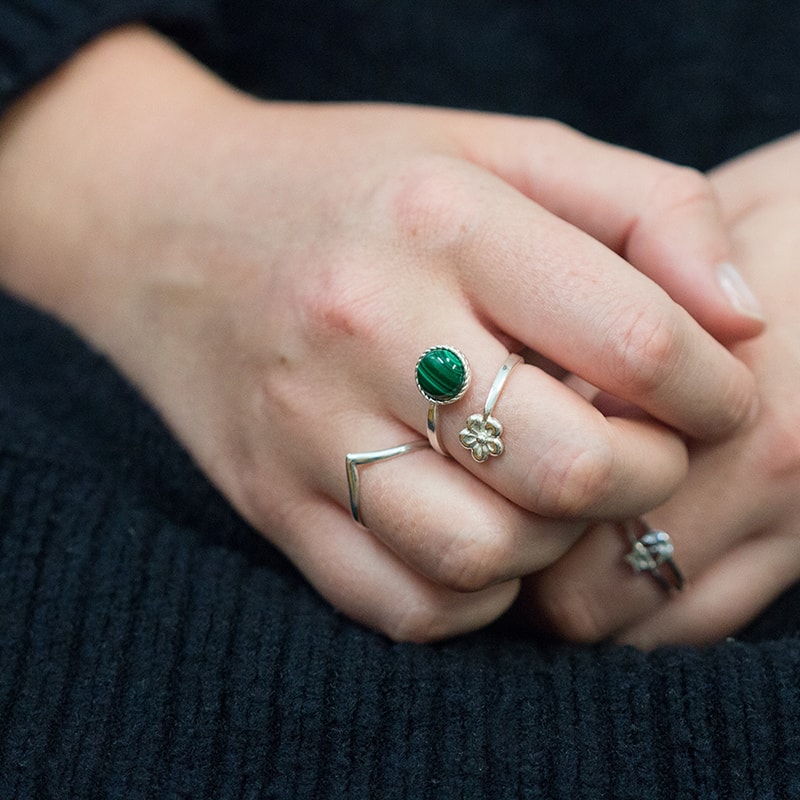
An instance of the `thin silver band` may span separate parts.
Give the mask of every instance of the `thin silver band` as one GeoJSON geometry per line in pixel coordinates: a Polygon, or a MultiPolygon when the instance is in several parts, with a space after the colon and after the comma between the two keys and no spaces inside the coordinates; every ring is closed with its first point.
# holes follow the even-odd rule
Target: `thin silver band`
{"type": "Polygon", "coordinates": [[[450,457],[439,437],[438,426],[438,414],[439,404],[434,403],[430,403],[428,407],[426,426],[427,437],[431,447],[438,453],[443,456],[450,457]]]}
{"type": "Polygon", "coordinates": [[[505,449],[502,439],[503,427],[499,421],[491,415],[508,378],[515,367],[524,361],[519,354],[511,353],[507,357],[498,372],[491,386],[482,414],[473,414],[467,418],[465,426],[459,434],[459,441],[464,448],[470,450],[474,460],[480,463],[484,462],[490,457],[496,457],[502,455],[505,449]]]}
{"type": "Polygon", "coordinates": [[[391,459],[428,446],[425,441],[419,440],[415,441],[383,450],[360,453],[350,453],[346,455],[346,469],[351,513],[355,521],[364,527],[364,524],[359,507],[360,485],[358,467],[368,465],[391,459]]]}
{"type": "Polygon", "coordinates": [[[484,408],[484,418],[488,418],[492,413],[504,386],[513,369],[519,364],[523,362],[523,358],[519,354],[510,353],[500,368],[490,389],[484,408]]]}

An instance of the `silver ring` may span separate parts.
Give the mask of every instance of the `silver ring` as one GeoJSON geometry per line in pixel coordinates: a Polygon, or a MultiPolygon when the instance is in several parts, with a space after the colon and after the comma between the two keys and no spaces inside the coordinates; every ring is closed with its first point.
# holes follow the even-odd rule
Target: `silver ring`
{"type": "Polygon", "coordinates": [[[360,491],[360,485],[358,467],[376,463],[394,458],[427,446],[427,442],[420,440],[412,442],[383,450],[360,453],[350,453],[346,455],[346,469],[351,513],[357,524],[364,525],[359,505],[360,491]]]}
{"type": "Polygon", "coordinates": [[[459,434],[459,441],[463,447],[470,450],[474,460],[478,462],[485,462],[490,456],[495,457],[502,455],[505,448],[502,440],[503,426],[492,414],[497,401],[508,378],[515,367],[524,360],[520,355],[511,353],[506,359],[497,374],[489,392],[482,414],[478,413],[469,416],[466,421],[466,425],[459,434]]]}
{"type": "Polygon", "coordinates": [[[684,577],[673,558],[674,546],[668,533],[659,529],[651,528],[642,520],[622,524],[622,526],[633,548],[624,558],[636,573],[648,572],[662,589],[680,591],[684,588],[685,581],[684,577]],[[638,529],[632,530],[632,526],[638,529]]]}
{"type": "Polygon", "coordinates": [[[415,368],[415,377],[417,388],[429,404],[427,415],[426,430],[429,443],[438,454],[448,455],[439,437],[438,426],[438,406],[453,403],[463,397],[469,386],[471,379],[471,370],[466,356],[453,346],[438,345],[423,352],[418,359],[415,368]]]}

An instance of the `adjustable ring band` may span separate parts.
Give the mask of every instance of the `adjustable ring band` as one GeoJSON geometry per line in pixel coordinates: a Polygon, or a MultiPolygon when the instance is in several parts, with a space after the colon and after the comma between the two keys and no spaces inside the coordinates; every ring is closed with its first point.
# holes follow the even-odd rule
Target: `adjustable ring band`
{"type": "Polygon", "coordinates": [[[636,573],[648,572],[663,590],[668,592],[672,590],[681,591],[685,583],[684,577],[673,558],[674,546],[668,533],[662,530],[650,528],[641,519],[628,523],[623,523],[622,527],[632,546],[631,550],[624,558],[636,573]],[[630,526],[635,526],[639,532],[632,530],[630,526]]]}
{"type": "Polygon", "coordinates": [[[502,440],[503,426],[492,414],[500,395],[509,376],[515,367],[524,361],[520,355],[511,353],[500,368],[490,389],[482,414],[478,413],[472,415],[467,419],[465,428],[459,433],[459,441],[463,447],[470,450],[474,460],[480,463],[485,462],[490,456],[495,457],[501,456],[505,448],[502,440]]]}
{"type": "Polygon", "coordinates": [[[427,442],[420,440],[383,450],[360,453],[350,453],[346,455],[346,471],[351,512],[355,521],[364,527],[359,505],[360,493],[359,467],[388,460],[422,448],[427,447],[427,442]]]}
{"type": "Polygon", "coordinates": [[[449,456],[439,437],[438,428],[438,406],[454,403],[466,393],[471,380],[471,370],[466,356],[455,348],[443,345],[430,348],[422,353],[416,363],[415,376],[417,388],[429,404],[427,416],[426,429],[429,442],[435,451],[442,455],[449,456]]]}
{"type": "Polygon", "coordinates": [[[439,437],[438,426],[438,411],[439,405],[434,403],[430,403],[428,409],[426,421],[426,432],[430,446],[438,453],[446,457],[449,457],[439,437]]]}

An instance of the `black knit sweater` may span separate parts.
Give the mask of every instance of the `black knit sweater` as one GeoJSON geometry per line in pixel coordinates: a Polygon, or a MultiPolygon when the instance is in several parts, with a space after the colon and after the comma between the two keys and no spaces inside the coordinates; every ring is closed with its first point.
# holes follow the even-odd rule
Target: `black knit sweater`
{"type": "MultiPolygon", "coordinates": [[[[645,655],[629,648],[573,646],[521,638],[501,626],[432,647],[394,644],[333,612],[282,557],[244,524],[201,476],[144,403],[107,363],[53,321],[0,295],[0,798],[404,798],[633,798],[760,800],[800,797],[800,589],[788,594],[738,638],[706,649],[672,648],[645,655]]],[[[162,29],[234,83],[265,96],[316,99],[389,99],[553,115],[598,136],[703,168],[800,126],[800,6],[786,2],[632,3],[531,2],[461,3],[283,0],[275,2],[0,0],[0,103],[5,106],[102,29],[139,18],[162,29]]]]}

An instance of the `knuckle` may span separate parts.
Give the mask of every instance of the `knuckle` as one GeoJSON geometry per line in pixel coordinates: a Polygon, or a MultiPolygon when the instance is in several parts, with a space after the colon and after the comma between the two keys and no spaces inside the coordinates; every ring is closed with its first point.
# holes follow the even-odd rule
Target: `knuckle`
{"type": "Polygon", "coordinates": [[[586,438],[576,448],[561,444],[539,459],[529,482],[537,489],[533,502],[533,509],[543,515],[553,517],[583,517],[588,515],[607,499],[614,489],[615,452],[610,440],[601,436],[597,436],[590,440],[586,438]]]}
{"type": "Polygon", "coordinates": [[[410,642],[420,644],[435,642],[448,637],[452,633],[451,626],[451,616],[446,609],[434,601],[423,596],[412,599],[405,607],[393,609],[384,627],[384,633],[392,640],[396,642],[410,642]]]}
{"type": "Polygon", "coordinates": [[[414,243],[426,249],[435,246],[441,248],[459,244],[467,228],[468,208],[464,201],[469,196],[462,169],[458,169],[453,160],[445,156],[433,155],[417,158],[403,168],[400,174],[393,176],[389,204],[391,216],[400,239],[407,243],[414,243]]]}
{"type": "Polygon", "coordinates": [[[703,173],[692,167],[663,164],[662,172],[654,186],[654,197],[657,207],[661,209],[661,213],[695,207],[708,205],[714,201],[714,193],[711,183],[703,173]]]}
{"type": "Polygon", "coordinates": [[[548,590],[540,597],[540,611],[546,622],[557,634],[570,641],[589,644],[601,641],[611,633],[606,623],[600,616],[597,602],[580,583],[572,581],[561,581],[556,585],[548,586],[548,590]]]}
{"type": "Polygon", "coordinates": [[[358,340],[368,344],[376,342],[380,336],[386,314],[385,294],[366,271],[355,279],[351,270],[346,280],[340,277],[348,271],[332,268],[320,277],[316,284],[305,291],[300,306],[307,338],[311,343],[324,344],[328,347],[337,342],[348,340],[358,340]]]}
{"type": "Polygon", "coordinates": [[[449,537],[446,545],[440,554],[434,569],[434,579],[448,588],[461,593],[471,593],[479,591],[501,579],[509,576],[505,574],[514,558],[507,538],[496,526],[483,528],[473,527],[468,531],[449,537]]]}
{"type": "Polygon", "coordinates": [[[535,127],[537,139],[552,145],[562,146],[565,138],[568,137],[583,140],[588,138],[576,129],[562,121],[549,117],[537,117],[531,120],[527,119],[520,120],[525,126],[526,130],[531,126],[535,127]]]}
{"type": "Polygon", "coordinates": [[[755,376],[742,363],[732,362],[736,372],[732,372],[724,379],[717,379],[713,388],[717,396],[713,418],[709,420],[699,434],[700,438],[707,440],[718,440],[745,429],[749,421],[758,410],[759,406],[755,376]]]}
{"type": "Polygon", "coordinates": [[[686,350],[685,331],[674,311],[659,304],[649,303],[645,307],[628,310],[611,327],[612,332],[606,350],[608,362],[606,366],[616,382],[627,389],[634,398],[647,397],[658,393],[673,376],[684,358],[686,350]]]}
{"type": "Polygon", "coordinates": [[[757,445],[753,452],[754,464],[748,466],[753,470],[752,474],[764,475],[770,482],[798,481],[800,477],[800,405],[794,404],[776,411],[770,410],[766,425],[759,423],[757,445]]]}

